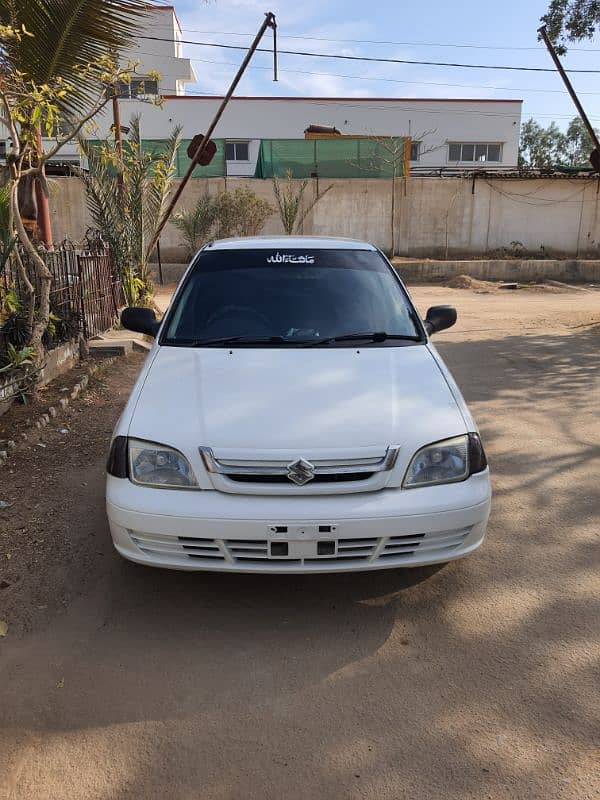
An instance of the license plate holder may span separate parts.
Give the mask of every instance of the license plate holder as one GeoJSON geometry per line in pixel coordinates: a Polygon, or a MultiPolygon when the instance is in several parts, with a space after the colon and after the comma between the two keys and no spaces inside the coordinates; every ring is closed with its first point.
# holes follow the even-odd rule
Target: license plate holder
{"type": "Polygon", "coordinates": [[[327,522],[317,522],[319,523],[295,524],[290,524],[280,523],[269,525],[268,530],[269,534],[288,541],[299,540],[298,541],[336,538],[340,535],[336,533],[338,525],[327,522]]]}

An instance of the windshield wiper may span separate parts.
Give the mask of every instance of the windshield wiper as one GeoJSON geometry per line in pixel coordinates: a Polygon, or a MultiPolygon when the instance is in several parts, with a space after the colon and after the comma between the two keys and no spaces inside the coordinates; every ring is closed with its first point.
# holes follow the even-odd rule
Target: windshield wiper
{"type": "Polygon", "coordinates": [[[190,347],[198,347],[237,344],[268,344],[272,343],[276,344],[287,343],[287,340],[280,336],[256,336],[241,335],[237,336],[221,337],[209,339],[198,339],[186,345],[190,347]]]}
{"type": "Polygon", "coordinates": [[[312,347],[326,345],[332,343],[350,341],[366,341],[380,343],[389,340],[421,341],[421,337],[416,335],[393,334],[389,334],[384,331],[354,333],[318,339],[304,344],[305,347],[312,347]]]}

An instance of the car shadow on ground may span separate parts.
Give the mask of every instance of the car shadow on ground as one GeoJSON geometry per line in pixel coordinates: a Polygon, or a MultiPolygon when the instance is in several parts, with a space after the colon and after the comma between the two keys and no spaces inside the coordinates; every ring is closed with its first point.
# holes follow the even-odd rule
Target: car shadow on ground
{"type": "Polygon", "coordinates": [[[51,734],[22,775],[45,771],[77,775],[77,788],[65,787],[63,797],[136,798],[357,798],[439,798],[584,798],[597,792],[599,606],[597,589],[600,440],[598,421],[600,337],[584,335],[536,335],[440,344],[440,351],[455,375],[482,430],[492,466],[495,497],[487,542],[476,556],[438,568],[311,576],[269,576],[168,572],[129,565],[113,555],[104,577],[28,653],[29,662],[14,673],[5,714],[10,729],[28,729],[35,738],[51,734]],[[10,699],[29,692],[27,709],[10,699]],[[98,769],[105,784],[98,793],[98,769]]]}

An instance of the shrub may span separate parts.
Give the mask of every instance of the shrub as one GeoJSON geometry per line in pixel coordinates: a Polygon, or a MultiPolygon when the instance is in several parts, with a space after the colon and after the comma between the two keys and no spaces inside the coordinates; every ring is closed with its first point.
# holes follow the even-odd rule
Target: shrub
{"type": "Polygon", "coordinates": [[[303,180],[297,187],[294,183],[292,171],[287,171],[285,179],[273,178],[273,189],[282,225],[287,235],[292,235],[294,231],[299,232],[306,217],[323,195],[331,189],[334,184],[331,184],[318,194],[304,206],[303,201],[304,194],[308,184],[308,180],[303,180]]]}
{"type": "Polygon", "coordinates": [[[232,191],[224,191],[212,197],[207,193],[200,197],[192,211],[183,210],[174,215],[173,222],[182,234],[190,255],[194,255],[200,247],[212,238],[226,238],[238,236],[251,236],[259,234],[268,218],[276,209],[268,202],[260,197],[248,187],[239,187],[232,191]]]}
{"type": "Polygon", "coordinates": [[[219,194],[216,199],[217,210],[216,215],[216,234],[218,238],[227,238],[233,236],[251,236],[259,234],[267,219],[274,211],[273,206],[268,202],[260,198],[249,187],[238,187],[232,192],[225,191],[219,194]]]}
{"type": "Polygon", "coordinates": [[[198,199],[194,208],[190,211],[182,210],[173,215],[173,223],[182,234],[188,249],[189,254],[191,258],[211,237],[217,214],[217,201],[207,193],[198,199]]]}
{"type": "Polygon", "coordinates": [[[268,218],[274,211],[273,206],[267,201],[260,198],[250,189],[246,187],[241,187],[236,189],[232,194],[235,217],[235,222],[233,227],[234,235],[243,236],[253,236],[258,234],[263,228],[268,218]]]}

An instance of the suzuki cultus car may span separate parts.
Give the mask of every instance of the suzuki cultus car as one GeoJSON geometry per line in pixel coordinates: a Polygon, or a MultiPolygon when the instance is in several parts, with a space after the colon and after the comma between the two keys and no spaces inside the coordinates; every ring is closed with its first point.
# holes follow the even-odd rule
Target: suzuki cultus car
{"type": "Polygon", "coordinates": [[[483,543],[490,507],[490,482],[485,453],[475,424],[455,382],[430,341],[430,336],[454,324],[457,312],[449,306],[432,307],[422,321],[396,272],[378,249],[368,243],[326,238],[285,237],[224,240],[208,244],[197,254],[183,278],[161,323],[150,309],[128,308],[121,314],[124,327],[155,336],[155,342],[115,430],[108,459],[107,512],[114,544],[120,555],[138,563],[174,569],[246,572],[326,572],[396,568],[444,562],[471,554],[483,543]]]}

